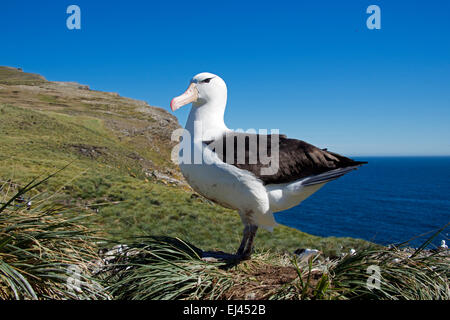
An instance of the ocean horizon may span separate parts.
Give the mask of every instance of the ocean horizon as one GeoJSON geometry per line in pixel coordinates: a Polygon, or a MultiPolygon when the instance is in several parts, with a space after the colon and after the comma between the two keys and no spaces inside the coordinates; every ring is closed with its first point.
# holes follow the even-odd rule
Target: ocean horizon
{"type": "MultiPolygon", "coordinates": [[[[383,245],[396,244],[408,241],[411,246],[418,247],[435,231],[445,226],[450,220],[450,156],[357,156],[353,159],[370,162],[361,168],[327,184],[298,206],[275,214],[276,222],[289,226],[310,234],[325,237],[331,236],[359,238],[383,245]]],[[[432,245],[438,246],[442,240],[448,240],[448,228],[433,240],[432,245]]]]}

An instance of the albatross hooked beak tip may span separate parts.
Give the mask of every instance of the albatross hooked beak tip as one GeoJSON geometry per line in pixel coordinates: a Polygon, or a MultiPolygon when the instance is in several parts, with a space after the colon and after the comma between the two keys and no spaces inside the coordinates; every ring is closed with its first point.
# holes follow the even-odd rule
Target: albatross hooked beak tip
{"type": "Polygon", "coordinates": [[[170,105],[171,109],[173,112],[178,109],[187,104],[197,101],[198,97],[198,91],[195,83],[191,83],[186,91],[181,95],[172,99],[170,105]]]}
{"type": "Polygon", "coordinates": [[[176,109],[174,109],[175,102],[175,98],[173,98],[170,103],[170,106],[173,113],[176,109]]]}

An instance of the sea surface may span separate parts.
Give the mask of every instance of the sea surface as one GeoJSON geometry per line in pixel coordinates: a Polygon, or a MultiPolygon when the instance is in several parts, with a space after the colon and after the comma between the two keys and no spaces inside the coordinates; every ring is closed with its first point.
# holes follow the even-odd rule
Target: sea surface
{"type": "MultiPolygon", "coordinates": [[[[420,246],[431,234],[418,238],[414,238],[428,232],[434,231],[446,225],[450,220],[450,157],[354,157],[355,160],[364,160],[370,162],[361,168],[327,184],[297,207],[275,214],[277,222],[300,230],[307,233],[320,236],[331,236],[360,238],[384,245],[398,243],[410,240],[410,244],[415,247],[420,246]]],[[[444,238],[449,245],[449,239],[450,228],[446,228],[432,243],[437,246],[444,238]]]]}

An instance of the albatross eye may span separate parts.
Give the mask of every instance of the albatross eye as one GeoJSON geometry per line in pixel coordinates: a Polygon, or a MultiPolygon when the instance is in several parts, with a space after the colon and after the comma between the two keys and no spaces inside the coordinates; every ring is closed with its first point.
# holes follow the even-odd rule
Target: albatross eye
{"type": "Polygon", "coordinates": [[[214,79],[212,78],[208,78],[203,80],[202,79],[201,83],[209,83],[211,79],[214,79]]]}

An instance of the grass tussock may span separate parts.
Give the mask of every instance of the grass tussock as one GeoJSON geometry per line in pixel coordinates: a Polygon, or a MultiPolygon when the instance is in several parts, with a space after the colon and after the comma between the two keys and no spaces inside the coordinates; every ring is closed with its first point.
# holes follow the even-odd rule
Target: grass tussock
{"type": "Polygon", "coordinates": [[[39,194],[33,195],[33,206],[28,206],[23,200],[22,196],[42,184],[45,180],[37,182],[32,182],[24,187],[14,191],[9,184],[3,184],[0,188],[2,200],[0,206],[0,299],[105,299],[109,296],[103,293],[100,285],[89,276],[91,264],[96,255],[94,244],[95,240],[91,232],[83,223],[86,217],[82,215],[75,215],[73,211],[51,202],[49,198],[39,194]],[[12,196],[7,195],[13,192],[12,196]]]}
{"type": "Polygon", "coordinates": [[[146,237],[143,242],[133,243],[119,254],[114,262],[107,266],[102,272],[108,274],[104,281],[110,292],[116,299],[143,300],[149,299],[156,300],[191,299],[220,299],[233,283],[232,277],[220,268],[223,264],[203,261],[200,257],[201,250],[179,239],[160,237],[146,237]]]}
{"type": "Polygon", "coordinates": [[[444,228],[434,234],[420,247],[411,253],[411,250],[401,250],[407,243],[399,247],[385,248],[358,252],[352,256],[348,256],[332,266],[331,270],[333,274],[333,285],[337,288],[338,298],[350,299],[354,298],[400,300],[450,300],[450,256],[448,250],[424,250],[427,244],[443,230],[444,228]],[[378,272],[380,276],[378,284],[375,278],[378,272]]]}
{"type": "Polygon", "coordinates": [[[135,300],[156,299],[168,300],[175,299],[224,299],[327,300],[367,299],[388,300],[450,299],[449,278],[450,272],[448,251],[424,251],[422,247],[410,254],[397,247],[368,247],[354,254],[332,259],[319,256],[304,261],[293,255],[264,251],[255,253],[251,260],[238,263],[234,261],[210,262],[203,261],[201,250],[178,239],[148,237],[125,248],[105,270],[108,275],[105,280],[114,298],[135,300]]]}

